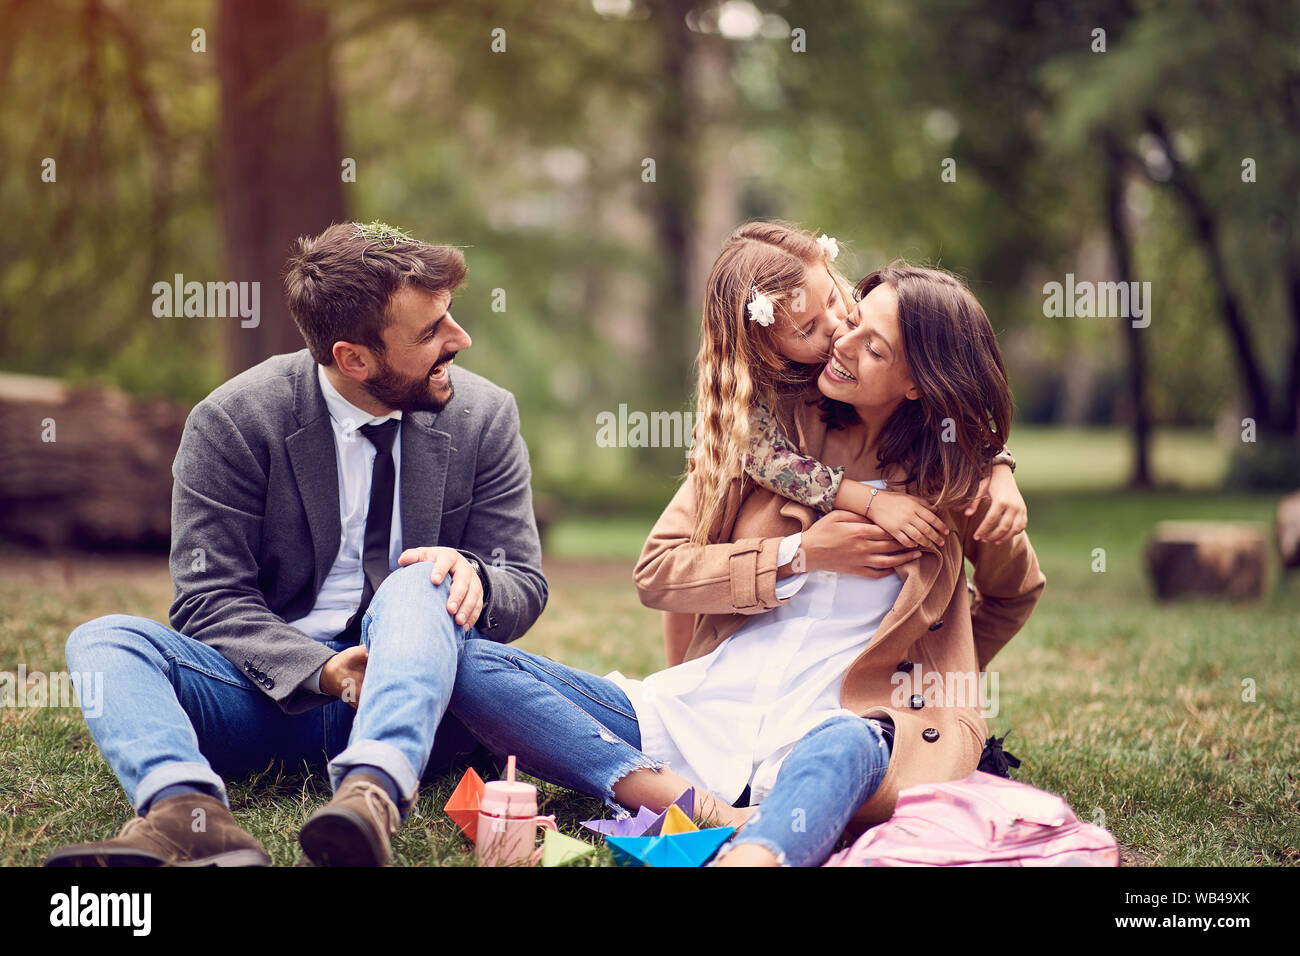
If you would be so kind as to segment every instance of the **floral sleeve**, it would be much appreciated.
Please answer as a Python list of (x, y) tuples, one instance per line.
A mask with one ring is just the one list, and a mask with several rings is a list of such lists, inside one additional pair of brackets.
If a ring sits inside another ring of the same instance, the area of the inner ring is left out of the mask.
[(1016, 466), (1016, 461), (1009, 448), (1005, 447), (991, 459), (991, 465), (1004, 464), (1008, 465), (1014, 474)]
[(843, 468), (827, 466), (814, 459), (798, 454), (785, 437), (776, 418), (764, 403), (756, 401), (751, 412), (749, 448), (744, 461), (745, 470), (756, 483), (782, 496), (814, 508), (824, 513), (831, 511), (844, 474)]

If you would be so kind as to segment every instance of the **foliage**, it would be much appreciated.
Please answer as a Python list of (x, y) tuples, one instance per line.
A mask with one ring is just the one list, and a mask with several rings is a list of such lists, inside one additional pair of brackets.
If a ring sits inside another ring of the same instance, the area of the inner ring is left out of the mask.
[[(557, 0), (544, 8), (525, 0), (331, 4), (335, 73), (347, 157), (356, 161), (356, 180), (345, 184), (350, 216), (384, 230), (466, 248), (470, 279), (454, 307), (475, 344), (459, 361), (515, 392), (541, 487), (616, 486), (646, 474), (680, 474), (682, 449), (598, 448), (595, 415), (623, 404), (642, 410), (688, 411), (690, 386), (679, 374), (698, 346), (689, 330), (711, 255), (729, 228), (749, 216), (788, 217), (841, 239), (845, 269), (861, 274), (899, 256), (938, 263), (967, 277), (1000, 331), (1021, 420), (1082, 425), (1124, 421), (1122, 319), (1047, 319), (1042, 286), (1070, 274), (1109, 279), (1100, 136), (1116, 134), (1131, 158), (1126, 200), (1135, 231), (1135, 272), (1154, 288), (1147, 393), (1157, 423), (1199, 425), (1242, 416), (1240, 367), (1219, 316), (1212, 270), (1184, 207), (1163, 180), (1147, 118), (1160, 116), (1218, 224), (1229, 284), (1240, 299), (1275, 406), (1285, 406), (1299, 303), (1288, 301), (1284, 270), (1295, 258), (1300, 178), (1298, 27), (1285, 2), (1179, 5), (1146, 0), (1050, 4), (931, 0), (706, 2)], [(0, 234), (0, 368), (102, 380), (191, 402), (223, 380), (220, 319), (155, 319), (149, 309), (153, 282), (223, 277), (211, 162), (220, 149), (214, 55), (191, 50), (190, 30), (214, 23), (217, 0), (174, 0), (143, 15), (106, 0), (0, 1), (7, 36), (0, 48), (0, 157), (18, 173), (0, 181), (0, 201), (19, 227)], [(664, 204), (682, 207), (690, 286), (679, 302), (663, 295), (679, 250), (666, 244)], [(58, 159), (58, 183), (40, 182), (41, 160)], [(1258, 183), (1241, 182), (1242, 157), (1257, 161)], [(642, 180), (645, 159), (661, 160), (656, 182)], [(1094, 29), (1107, 30), (1106, 53), (1091, 50)], [(684, 10), (682, 37), (661, 27)], [(940, 177), (944, 160), (955, 160), (955, 182)]]

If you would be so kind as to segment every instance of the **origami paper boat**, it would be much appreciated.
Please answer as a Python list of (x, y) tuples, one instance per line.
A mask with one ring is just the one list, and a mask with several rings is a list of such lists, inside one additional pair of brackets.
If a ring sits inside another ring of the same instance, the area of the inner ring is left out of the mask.
[(581, 823), (583, 827), (606, 836), (617, 836), (636, 837), (660, 835), (665, 820), (674, 809), (688, 821), (693, 817), (695, 801), (694, 787), (689, 787), (664, 811), (658, 814), (645, 807), (641, 807), (636, 816), (615, 820), (588, 820)]
[(720, 827), (666, 835), (635, 837), (609, 836), (606, 841), (613, 851), (616, 862), (623, 866), (675, 867), (699, 867), (710, 859), (735, 831), (734, 827)]
[(484, 790), (484, 783), (473, 767), (467, 769), (444, 808), (444, 812), (455, 822), (471, 842), (475, 842), (479, 807)]
[(697, 831), (699, 829), (692, 820), (676, 805), (671, 805), (665, 812), (659, 831), (661, 835), (670, 835)]
[(648, 808), (642, 807), (636, 816), (611, 820), (588, 820), (581, 823), (583, 827), (606, 836), (640, 836), (644, 834), (649, 826), (658, 818), (658, 814)]
[(544, 837), (543, 853), (541, 861), (543, 867), (561, 866), (595, 852), (595, 847), (584, 842), (552, 830), (546, 829)]

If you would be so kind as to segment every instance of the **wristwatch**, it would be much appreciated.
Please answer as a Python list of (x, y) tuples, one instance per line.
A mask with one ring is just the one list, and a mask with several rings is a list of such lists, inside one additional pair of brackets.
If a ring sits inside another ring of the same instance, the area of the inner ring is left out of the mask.
[(490, 581), (482, 562), (474, 553), (461, 549), (457, 549), (478, 576), (482, 585), (483, 595), (483, 608), (479, 619), (484, 621), (484, 630), (490, 631), (496, 627), (496, 619), (488, 612), (492, 594)]
[(990, 463), (990, 467), (1000, 464), (1006, 464), (1014, 474), (1016, 466), (1016, 461), (1010, 450), (1005, 448), (993, 457)]

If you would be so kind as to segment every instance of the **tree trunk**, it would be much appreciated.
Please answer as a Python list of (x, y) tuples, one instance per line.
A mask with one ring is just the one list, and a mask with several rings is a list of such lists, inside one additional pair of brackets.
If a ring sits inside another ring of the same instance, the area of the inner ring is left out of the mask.
[(685, 21), (694, 0), (651, 0), (650, 7), (658, 38), (659, 64), (655, 72), (659, 95), (654, 107), (650, 145), (656, 168), (656, 181), (642, 187), (652, 191), (652, 214), (664, 269), (652, 299), (653, 338), (663, 344), (655, 349), (652, 388), (659, 399), (675, 407), (691, 389), (691, 360), (681, 343), (693, 340), (695, 332), (694, 313), (689, 291), (694, 221), (692, 212), (699, 185), (692, 134), (695, 102), (689, 65), (695, 40)]
[(1189, 170), (1179, 159), (1162, 120), (1154, 115), (1147, 117), (1147, 128), (1158, 140), (1168, 159), (1171, 169), (1169, 184), (1183, 204), (1192, 220), (1195, 234), (1208, 260), (1212, 282), (1218, 295), (1219, 310), (1235, 353), (1249, 409), (1260, 431), (1276, 432), (1280, 430), (1272, 413), (1267, 382), (1257, 359), (1250, 333), (1243, 316), (1239, 301), (1230, 283), (1218, 236), (1218, 226), (1208, 204), (1197, 188)]
[[(1152, 483), (1149, 464), (1150, 424), (1145, 391), (1146, 365), (1143, 332), (1130, 321), (1124, 323), (1123, 328), (1128, 357), (1127, 373), (1134, 459), (1129, 485), (1134, 488), (1150, 488)], [(1118, 281), (1126, 285), (1132, 281), (1131, 241), (1125, 207), (1124, 190), (1126, 165), (1124, 150), (1114, 133), (1108, 131), (1104, 137), (1104, 146), (1108, 160), (1106, 185), (1109, 233)]]
[(1297, 242), (1297, 227), (1292, 219), (1288, 224), (1288, 240), (1284, 254), (1286, 258), (1284, 270), (1290, 316), (1292, 321), (1292, 339), (1289, 360), (1283, 374), (1283, 386), (1281, 416), (1281, 423), (1284, 434), (1300, 439), (1300, 246)]
[(287, 310), (280, 277), (292, 243), (300, 235), (314, 234), (345, 217), (341, 172), (342, 154), (331, 75), (327, 15), (300, 0), (218, 0), (216, 47), (221, 99), (216, 169), (228, 280), (260, 282), (260, 324), (245, 329), (238, 321), (229, 323), (226, 364), (233, 375), (271, 355), (299, 349), (304, 343)]

